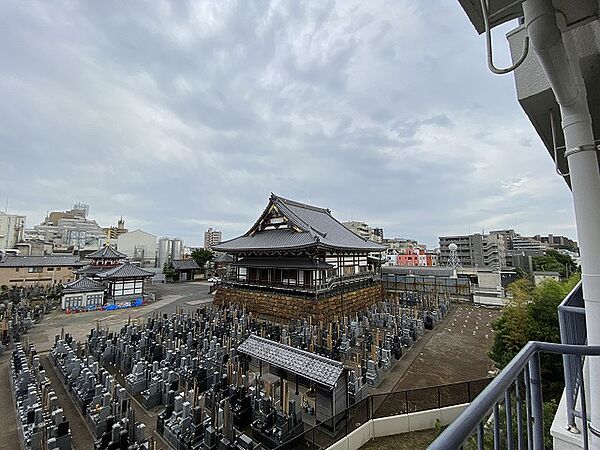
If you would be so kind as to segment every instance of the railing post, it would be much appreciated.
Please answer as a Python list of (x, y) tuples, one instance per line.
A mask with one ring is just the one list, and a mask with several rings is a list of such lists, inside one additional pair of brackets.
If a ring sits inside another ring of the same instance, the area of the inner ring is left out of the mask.
[(543, 412), (542, 407), (542, 392), (541, 383), (540, 362), (539, 353), (535, 352), (528, 362), (529, 370), (530, 397), (531, 405), (532, 436), (533, 450), (543, 450), (544, 446)]

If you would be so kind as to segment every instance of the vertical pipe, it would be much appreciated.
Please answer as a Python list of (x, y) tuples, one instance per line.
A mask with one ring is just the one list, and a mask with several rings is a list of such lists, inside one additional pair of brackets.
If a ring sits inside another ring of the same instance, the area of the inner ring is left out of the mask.
[(528, 366), (526, 366), (523, 375), (524, 377), (525, 391), (526, 396), (525, 400), (526, 408), (527, 440), (527, 446), (528, 450), (531, 450), (533, 446), (532, 432), (531, 411), (531, 390), (529, 376), (529, 370)]
[[(598, 205), (600, 197), (600, 176), (598, 155), (595, 146), (586, 90), (579, 64), (579, 57), (569, 34), (563, 34), (556, 24), (556, 11), (552, 3), (545, 0), (526, 0), (523, 5), (527, 29), (532, 45), (561, 110), (562, 124), (567, 151), (565, 153), (568, 162), (580, 250), (582, 273), (582, 282), (586, 313), (588, 345), (600, 345), (600, 265), (600, 242), (597, 238), (597, 232), (600, 225), (600, 209)], [(595, 382), (589, 382), (591, 427), (600, 430), (600, 375), (600, 360), (596, 358), (589, 358), (589, 378)], [(600, 439), (592, 436), (592, 448), (600, 447)]]
[(515, 386), (516, 390), (516, 400), (517, 434), (517, 446), (518, 450), (523, 450), (523, 437), (522, 414), (522, 402), (521, 393), (520, 378), (521, 377), (517, 376), (515, 382), (516, 382)]
[[(572, 372), (573, 363), (572, 365), (573, 358), (580, 358), (576, 355), (562, 354), (563, 363), (563, 367), (565, 382), (565, 393), (567, 412), (567, 429), (570, 431), (576, 431), (576, 428), (574, 412), (575, 407), (574, 402), (574, 379), (577, 375)], [(571, 344), (576, 342), (570, 342), (569, 335), (567, 328), (571, 325), (565, 315), (570, 314), (559, 307), (558, 309), (559, 325), (561, 341), (564, 344)]]
[(483, 422), (480, 422), (477, 427), (477, 436), (478, 450), (484, 450), (484, 427)]
[(500, 428), (499, 407), (498, 402), (495, 402), (493, 409), (494, 422), (493, 437), (493, 442), (494, 450), (500, 450), (501, 447), (500, 442)]
[[(588, 439), (588, 428), (589, 430), (587, 412), (585, 405), (586, 401), (585, 386), (583, 372), (583, 364), (581, 364), (579, 368), (579, 373), (581, 381), (580, 386), (580, 390), (582, 409), (582, 413), (581, 418), (582, 422), (583, 442), (583, 449), (588, 450), (589, 444)], [(589, 360), (593, 358), (588, 358)]]
[(534, 450), (543, 450), (544, 446), (543, 414), (542, 413), (542, 394), (541, 383), (540, 366), (539, 353), (534, 353), (528, 362), (529, 370), (531, 412), (531, 418), (533, 429), (532, 441)]
[(504, 403), (505, 407), (506, 423), (506, 448), (509, 450), (513, 450), (513, 438), (512, 415), (511, 392), (511, 387), (505, 391), (505, 399)]

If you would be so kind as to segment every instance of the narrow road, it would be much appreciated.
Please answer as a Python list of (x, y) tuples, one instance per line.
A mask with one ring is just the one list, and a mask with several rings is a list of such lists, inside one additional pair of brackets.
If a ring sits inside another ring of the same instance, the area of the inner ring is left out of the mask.
[(58, 397), (60, 406), (63, 410), (66, 417), (70, 423), (72, 438), (72, 450), (89, 450), (94, 448), (94, 439), (87, 426), (82, 415), (76, 405), (72, 401), (65, 388), (48, 358), (48, 354), (43, 354), (39, 356), (46, 373), (47, 377), (51, 380), (53, 388)]

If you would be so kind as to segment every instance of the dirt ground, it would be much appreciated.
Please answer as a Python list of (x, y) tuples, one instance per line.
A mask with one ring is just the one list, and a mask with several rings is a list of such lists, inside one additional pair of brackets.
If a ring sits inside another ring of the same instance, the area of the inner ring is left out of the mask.
[(394, 435), (374, 439), (362, 446), (360, 450), (417, 450), (426, 449), (434, 440), (437, 436), (437, 430), (425, 430), (416, 432)]
[(499, 317), (502, 312), (498, 309), (490, 309), (461, 303), (456, 309), (453, 316), (436, 331), (422, 351), (396, 385), (394, 391), (399, 391), (418, 388), (480, 379), (490, 376), (489, 372), (493, 369), (493, 364), (487, 354), (493, 338), (492, 321)]

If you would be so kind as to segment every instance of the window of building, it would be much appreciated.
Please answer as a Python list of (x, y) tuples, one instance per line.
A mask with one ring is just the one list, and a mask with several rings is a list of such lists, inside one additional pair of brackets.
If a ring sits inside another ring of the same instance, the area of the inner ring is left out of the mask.
[(43, 269), (42, 267), (28, 267), (28, 273), (42, 273)]
[(15, 272), (19, 272), (20, 268), (18, 267), (16, 267), (15, 270)]
[(48, 267), (47, 270), (48, 271), (50, 272), (56, 270), (52, 267)]
[(57, 271), (61, 271), (61, 267), (57, 267), (56, 270)]

